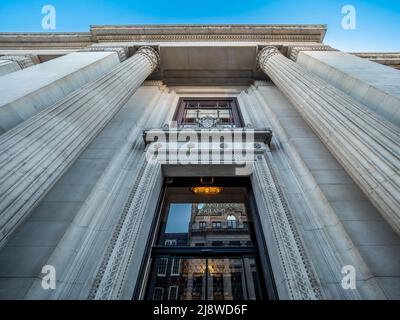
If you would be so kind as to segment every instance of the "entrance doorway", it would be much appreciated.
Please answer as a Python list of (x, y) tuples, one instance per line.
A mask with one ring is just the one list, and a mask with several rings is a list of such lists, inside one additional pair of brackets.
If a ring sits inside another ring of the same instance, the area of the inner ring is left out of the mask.
[(159, 208), (159, 213), (149, 245), (149, 257), (144, 276), (142, 299), (151, 300), (259, 300), (276, 298), (268, 257), (258, 220), (249, 180), (241, 178), (207, 179), (198, 179), (180, 178), (166, 181), (164, 192)]

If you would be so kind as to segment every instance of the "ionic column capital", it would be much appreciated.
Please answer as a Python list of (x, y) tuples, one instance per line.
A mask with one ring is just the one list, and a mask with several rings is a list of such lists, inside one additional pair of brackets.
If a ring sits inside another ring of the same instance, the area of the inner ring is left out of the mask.
[(257, 64), (261, 69), (262, 64), (266, 63), (272, 56), (277, 55), (281, 55), (281, 52), (274, 46), (267, 46), (260, 50), (260, 51), (257, 56)]
[(153, 67), (153, 70), (157, 68), (160, 64), (160, 57), (158, 52), (153, 48), (149, 46), (142, 46), (137, 50), (136, 54), (141, 54), (147, 58), (150, 62)]

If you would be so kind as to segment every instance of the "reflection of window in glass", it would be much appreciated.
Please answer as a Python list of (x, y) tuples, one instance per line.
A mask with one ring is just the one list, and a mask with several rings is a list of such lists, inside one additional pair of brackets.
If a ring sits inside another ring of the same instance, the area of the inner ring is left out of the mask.
[(243, 300), (246, 294), (244, 290), (246, 286), (247, 278), (249, 278), (248, 271), (251, 271), (245, 269), (241, 258), (230, 258), (216, 259), (212, 258), (208, 260), (208, 268), (212, 281), (209, 282), (208, 299), (213, 300)]
[(171, 276), (180, 276), (181, 263), (181, 259), (172, 259), (171, 274)]
[(163, 300), (164, 290), (164, 288), (158, 287), (157, 286), (154, 290), (153, 296), (153, 300)]
[(204, 278), (203, 274), (194, 274), (192, 280), (193, 281), (192, 297), (193, 300), (199, 300), (204, 299), (203, 296), (203, 284)]
[(233, 215), (228, 215), (227, 218), (227, 224), (228, 228), (233, 229), (235, 229), (237, 225), (236, 222), (236, 217)]
[(221, 222), (219, 221), (213, 221), (212, 224), (212, 228), (215, 229), (221, 229)]
[(159, 261), (158, 269), (157, 274), (157, 276), (161, 277), (165, 277), (166, 275), (168, 263), (168, 258), (161, 258)]
[(177, 300), (178, 298), (178, 288), (180, 287), (176, 286), (170, 286), (168, 292), (168, 300)]

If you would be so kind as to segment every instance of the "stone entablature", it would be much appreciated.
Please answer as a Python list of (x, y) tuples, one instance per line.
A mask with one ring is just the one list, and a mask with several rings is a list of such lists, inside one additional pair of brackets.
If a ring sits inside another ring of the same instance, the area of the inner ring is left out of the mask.
[(265, 41), (286, 41), (309, 42), (322, 42), (326, 32), (326, 25), (253, 25), (249, 24), (245, 25), (184, 25), (137, 25), (115, 26), (91, 26), (91, 33), (96, 42), (121, 41), (186, 41), (184, 40), (195, 41), (203, 40), (212, 41), (223, 41), (227, 40), (242, 41), (256, 40)]
[(183, 25), (151, 25), (91, 26), (90, 32), (64, 33), (52, 32), (54, 33), (0, 33), (0, 49), (37, 49), (41, 48), (45, 49), (52, 48), (56, 49), (65, 48), (74, 48), (78, 49), (86, 47), (96, 43), (105, 42), (161, 42), (170, 41), (174, 42), (191, 41), (195, 42), (202, 41), (223, 41), (244, 42), (248, 41), (275, 42), (299, 43), (310, 42), (322, 43), (327, 29), (326, 25), (207, 25)]
[(392, 67), (396, 69), (400, 69), (400, 52), (380, 52), (376, 53), (364, 52), (357, 52), (355, 53), (350, 53), (357, 56), (359, 56), (358, 57), (367, 59), (375, 62), (378, 63)]

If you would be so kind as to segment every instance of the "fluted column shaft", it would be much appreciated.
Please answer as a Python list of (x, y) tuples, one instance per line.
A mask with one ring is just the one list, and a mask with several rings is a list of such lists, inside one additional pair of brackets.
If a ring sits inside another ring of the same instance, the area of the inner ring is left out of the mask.
[(43, 111), (4, 134), (0, 138), (0, 246), (4, 244), (8, 236), (57, 181), (92, 140), (159, 64), (159, 57), (156, 51), (149, 47), (141, 47), (133, 56), (122, 63), (106, 74), (80, 89), (73, 92), (49, 108)]
[(400, 234), (400, 129), (382, 118), (346, 94), (332, 86), (318, 77), (308, 72), (302, 67), (284, 56), (274, 47), (266, 47), (258, 54), (258, 62), (260, 67), (272, 80), (276, 85), (288, 98), (304, 119), (312, 128), (324, 143), (395, 230)]

